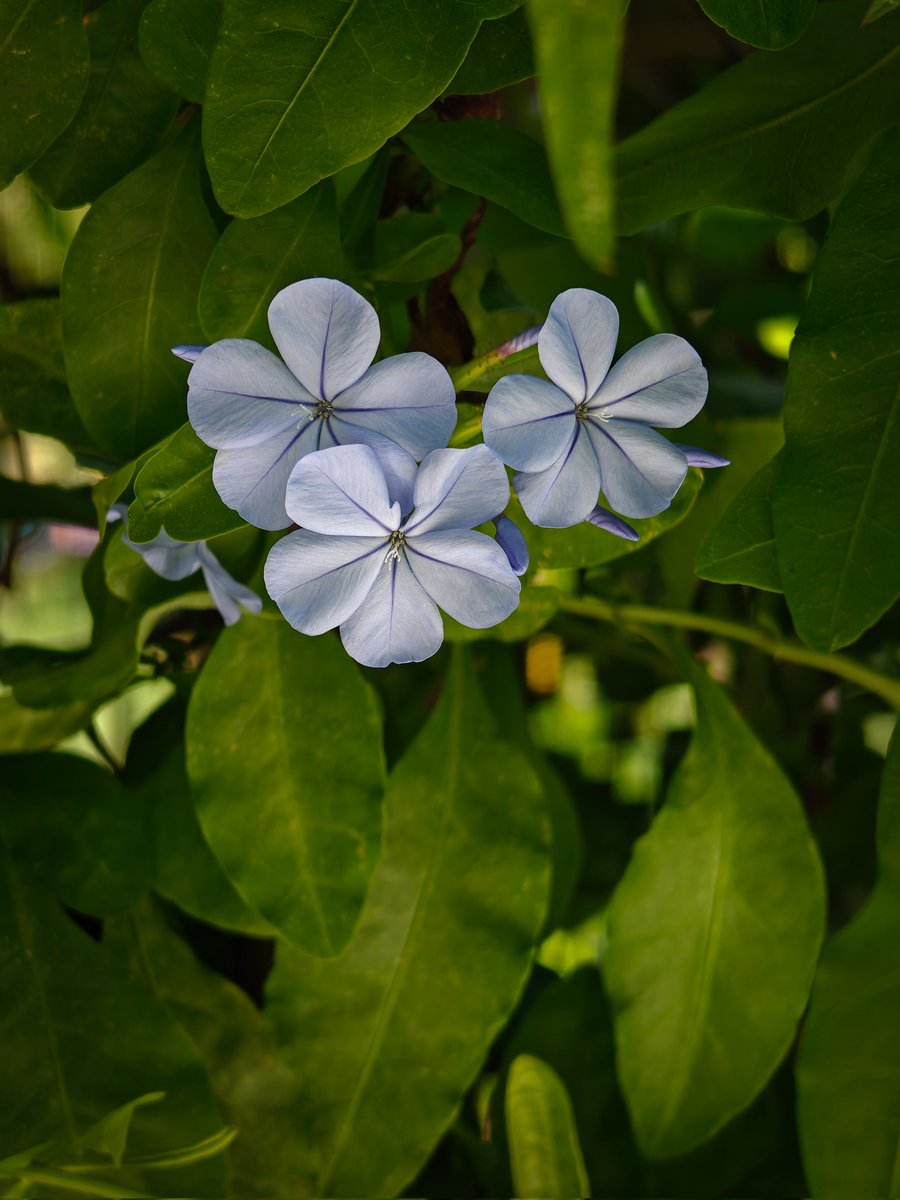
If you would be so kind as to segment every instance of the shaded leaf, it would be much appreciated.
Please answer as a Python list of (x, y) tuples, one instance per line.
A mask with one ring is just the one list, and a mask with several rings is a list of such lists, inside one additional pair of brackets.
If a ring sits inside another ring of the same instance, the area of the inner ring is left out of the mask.
[(778, 454), (756, 474), (733, 501), (720, 518), (707, 532), (697, 557), (696, 572), (703, 579), (721, 583), (742, 584), (773, 592), (782, 592), (782, 586), (776, 553), (772, 509), (773, 496), (781, 455)]
[(39, 709), (29, 708), (18, 701), (11, 690), (0, 692), (0, 755), (16, 754), (49, 749), (85, 726), (89, 719), (93, 706), (90, 702), (81, 701)]
[(524, 5), (505, 16), (483, 22), (462, 64), (447, 89), (450, 95), (489, 93), (531, 77), (536, 72)]
[(806, 1002), (824, 926), (823, 873), (797, 797), (787, 779), (701, 667), (691, 667), (697, 703), (697, 729), (688, 752), (670, 786), (665, 805), (636, 850), (609, 908), (609, 944), (604, 970), (615, 1017), (619, 1073), (638, 1143), (649, 1158), (675, 1157), (708, 1139), (758, 1094), (786, 1052)]
[(144, 10), (140, 23), (139, 38), (140, 53), (145, 64), (163, 84), (177, 94), (196, 102), (202, 102), (210, 60), (218, 32), (222, 6), (221, 0), (152, 0)]
[(414, 283), (430, 279), (441, 274), (456, 262), (461, 248), (460, 238), (455, 234), (447, 233), (439, 218), (427, 214), (409, 213), (376, 222), (374, 232), (374, 243), (372, 261), (362, 272), (375, 280), (402, 283)]
[(515, 1194), (520, 1197), (585, 1197), (590, 1191), (570, 1099), (564, 1085), (554, 1070), (538, 1058), (524, 1054), (517, 1057), (510, 1066), (506, 1094), (506, 1119)]
[(709, 18), (727, 30), (729, 34), (737, 39), (763, 49), (780, 50), (796, 41), (802, 34), (812, 19), (816, 9), (816, 0), (757, 0), (753, 4), (735, 3), (725, 0), (698, 0)]

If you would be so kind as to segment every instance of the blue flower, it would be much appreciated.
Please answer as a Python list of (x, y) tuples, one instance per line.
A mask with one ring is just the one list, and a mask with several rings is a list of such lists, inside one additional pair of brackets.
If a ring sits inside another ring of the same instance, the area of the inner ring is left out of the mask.
[(525, 375), (509, 375), (495, 384), (486, 403), (483, 425), (484, 440), (504, 462), (516, 469), (515, 487), (525, 512), (535, 525), (565, 528), (588, 518), (595, 508), (601, 490), (611, 506), (626, 517), (651, 517), (667, 507), (683, 481), (690, 461), (684, 452), (650, 427), (679, 428), (700, 412), (707, 394), (707, 374), (697, 354), (682, 338), (667, 334), (654, 335), (632, 348), (610, 369), (618, 333), (618, 312), (610, 300), (587, 289), (571, 289), (556, 297), (537, 341), (541, 363), (551, 382)]
[[(155, 539), (146, 543), (133, 543), (123, 529), (122, 540), (127, 546), (139, 554), (154, 573), (167, 580), (180, 581), (201, 570), (206, 587), (226, 625), (233, 625), (241, 616), (241, 607), (254, 614), (261, 611), (262, 601), (252, 590), (237, 581), (229, 574), (204, 542), (178, 542), (162, 531)], [(109, 520), (124, 518), (128, 506), (116, 504), (110, 511)]]
[(174, 353), (194, 363), (189, 376), (188, 416), (200, 439), (218, 450), (213, 469), (213, 483), (224, 502), (255, 526), (273, 531), (291, 524), (284, 503), (286, 483), (296, 463), (307, 454), (336, 445), (365, 443), (390, 455), (394, 444), (418, 459), (448, 442), (456, 422), (455, 391), (446, 369), (424, 352), (402, 354), (371, 365), (379, 343), (379, 322), (373, 307), (350, 287), (336, 280), (312, 279), (292, 284), (277, 294), (268, 309), (269, 328), (284, 361), (257, 343), (244, 339), (227, 339), (206, 347), (176, 347)]
[(507, 505), (510, 487), (502, 464), (487, 447), (435, 450), (417, 467), (411, 459), (401, 487), (387, 479), (381, 463), (370, 447), (360, 445), (327, 449), (305, 457), (293, 470), (287, 486), (286, 508), (291, 518), (304, 527), (283, 537), (269, 553), (264, 574), (267, 590), (293, 628), (316, 636), (338, 626), (347, 652), (362, 664), (375, 667), (426, 659), (436, 652), (444, 639), (439, 606), (459, 622), (474, 628), (485, 628), (503, 621), (518, 605), (520, 584), (503, 549), (492, 538), (471, 528), (490, 520)]

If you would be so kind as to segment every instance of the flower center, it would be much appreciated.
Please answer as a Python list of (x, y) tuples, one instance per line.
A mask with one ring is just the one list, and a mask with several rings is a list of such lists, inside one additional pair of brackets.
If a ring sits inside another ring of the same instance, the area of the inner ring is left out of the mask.
[(584, 421), (589, 419), (588, 405), (587, 401), (583, 401), (575, 406), (575, 413), (577, 421)]
[(324, 420), (333, 415), (333, 405), (331, 401), (327, 400), (321, 400), (310, 414), (310, 419), (314, 419), (318, 418)]
[(389, 543), (389, 548), (384, 560), (386, 564), (400, 559), (401, 555), (401, 551), (406, 542), (406, 536), (401, 530), (395, 530), (390, 534)]

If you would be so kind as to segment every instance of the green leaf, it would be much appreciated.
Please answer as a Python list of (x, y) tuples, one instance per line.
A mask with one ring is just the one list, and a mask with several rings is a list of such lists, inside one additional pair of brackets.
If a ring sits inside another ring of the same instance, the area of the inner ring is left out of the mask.
[(167, 437), (160, 443), (124, 465), (96, 483), (92, 489), (92, 498), (97, 517), (98, 528), (101, 538), (105, 537), (109, 512), (112, 507), (132, 485), (135, 476), (142, 468), (170, 439)]
[(553, 618), (559, 606), (559, 591), (554, 587), (531, 584), (524, 584), (521, 594), (519, 605), (513, 613), (498, 625), (485, 629), (475, 629), (461, 624), (447, 614), (443, 615), (445, 639), (450, 642), (467, 642), (494, 639), (503, 642), (516, 642), (528, 639), (540, 630)]
[(33, 298), (0, 308), (0, 410), (4, 421), (10, 428), (57, 438), (76, 452), (96, 454), (98, 449), (84, 426), (71, 397), (66, 379), (62, 340), (61, 307), (58, 299)]
[(515, 1194), (520, 1197), (584, 1197), (591, 1194), (578, 1137), (571, 1102), (565, 1086), (553, 1069), (536, 1057), (523, 1054), (514, 1059), (509, 1071), (506, 1095), (506, 1119)]
[(596, 268), (608, 267), (614, 250), (613, 220), (614, 216), (613, 146), (615, 111), (618, 91), (619, 57), (624, 28), (623, 5), (609, 0), (600, 4), (587, 2), (559, 4), (556, 0), (528, 0), (528, 11), (540, 81), (541, 111), (551, 165), (565, 224), (583, 257)]
[(335, 637), (305, 638), (279, 619), (245, 617), (221, 636), (193, 691), (187, 727), (187, 762), (198, 818), (209, 845), (242, 898), (286, 938), (316, 955), (334, 955), (346, 945), (358, 918), (379, 847), (380, 809), (384, 778), (380, 723), (371, 692)]
[(14, 859), (32, 871), (49, 890), (74, 909), (98, 916), (110, 916), (132, 907), (150, 886), (153, 865), (149, 845), (149, 824), (145, 805), (135, 796), (130, 796), (109, 772), (85, 759), (62, 753), (9, 757), (3, 762), (3, 802), (0, 806), (0, 831)]
[(152, 541), (162, 530), (178, 541), (202, 541), (229, 532), (246, 524), (241, 517), (222, 502), (212, 483), (212, 470), (216, 452), (203, 443), (186, 422), (157, 454), (151, 457), (136, 475), (134, 483), (135, 499), (128, 511), (128, 535), (131, 540), (140, 543)]
[(165, 1092), (150, 1092), (126, 1103), (104, 1117), (77, 1138), (77, 1146), (78, 1150), (87, 1150), (108, 1157), (115, 1166), (120, 1166), (124, 1157), (130, 1128), (136, 1110), (147, 1105), (158, 1103), (165, 1099)]
[(864, 24), (868, 24), (879, 19), (896, 10), (900, 5), (900, 0), (872, 0), (864, 18)]
[(697, 728), (689, 750), (672, 781), (665, 804), (648, 833), (640, 841), (609, 908), (609, 945), (604, 971), (615, 1015), (619, 1072), (639, 1146), (649, 1158), (675, 1157), (707, 1140), (757, 1096), (788, 1049), (807, 998), (824, 927), (825, 903), (822, 869), (797, 796), (783, 774), (704, 670), (693, 664), (691, 671), (697, 702)]
[(520, 526), (528, 542), (532, 568), (558, 569), (562, 568), (598, 566), (635, 553), (680, 523), (690, 513), (703, 481), (702, 472), (691, 469), (668, 509), (654, 517), (629, 522), (640, 536), (639, 542), (626, 541), (584, 522), (566, 529), (546, 529), (531, 525), (515, 502), (510, 512)]
[(63, 271), (62, 297), (65, 352), (71, 390), (80, 415), (97, 442), (120, 459), (131, 459), (182, 423), (185, 411), (186, 385), (183, 363), (171, 354), (170, 346), (203, 340), (194, 308), (201, 278), (217, 234), (202, 195), (197, 121), (159, 153), (100, 198), (93, 206), (76, 234)]
[(375, 0), (323, 0), (299, 27), (291, 0), (231, 0), (212, 60), (205, 99), (204, 147), (217, 198), (224, 209), (242, 217), (258, 216), (299, 196), (320, 179), (369, 156), (445, 90), (462, 61), (482, 19), (509, 8), (502, 0), (449, 0), (437, 6), (430, 0), (412, 0), (402, 7), (382, 6)]
[(544, 147), (512, 126), (495, 121), (474, 118), (451, 122), (418, 122), (403, 131), (403, 138), (428, 170), (440, 180), (496, 203), (540, 230), (562, 237), (566, 235), (556, 198)]
[(894, 132), (885, 139), (861, 177), (840, 205), (815, 268), (809, 300), (792, 345), (784, 413), (785, 446), (772, 501), (779, 569), (796, 631), (813, 648), (830, 651), (855, 641), (900, 595), (900, 478), (895, 467), (900, 455), (900, 347), (896, 334), (897, 297), (900, 281), (900, 134)]
[(374, 232), (374, 248), (372, 261), (362, 272), (378, 282), (415, 283), (433, 278), (451, 267), (458, 259), (461, 247), (460, 238), (455, 234), (447, 233), (439, 218), (423, 213), (409, 213), (376, 222)]
[(273, 346), (267, 323), (268, 305), (279, 290), (300, 279), (314, 277), (342, 277), (345, 271), (333, 182), (325, 181), (291, 203), (264, 216), (248, 220), (233, 220), (225, 229), (208, 264), (200, 290), (198, 309), (204, 332), (211, 341), (227, 337), (246, 337)]
[(15, 176), (31, 165), (70, 122), (78, 108), (89, 80), (90, 62), (79, 0), (4, 0), (0, 7), (0, 75), (4, 82), (4, 130), (0, 154), (0, 188), (5, 188)]
[(463, 62), (447, 89), (450, 95), (490, 93), (531, 77), (535, 72), (531, 42), (523, 5), (506, 16), (483, 22)]
[[(206, 1073), (192, 1044), (153, 995), (122, 975), (109, 955), (60, 912), (56, 902), (26, 879), (0, 853), (0, 1007), (5, 1050), (0, 1063), (0, 1149), (4, 1152), (47, 1139), (59, 1139), (67, 1146), (113, 1110), (150, 1091), (166, 1091), (165, 1102), (136, 1110), (130, 1128), (129, 1149), (136, 1154), (156, 1154), (186, 1141), (206, 1138), (221, 1128)], [(221, 1197), (228, 1193), (225, 1163), (219, 1158), (170, 1175), (171, 1195)], [(136, 1191), (153, 1191), (152, 1181), (136, 1168), (119, 1178)]]
[(878, 816), (879, 877), (874, 890), (862, 910), (826, 944), (815, 980), (797, 1063), (798, 1122), (805, 1169), (812, 1194), (825, 1197), (896, 1196), (900, 1182), (898, 1151), (900, 1144), (900, 1042), (897, 1035), (897, 1014), (900, 1009), (900, 976), (897, 971), (897, 947), (900, 941), (900, 739), (895, 733), (885, 766)]
[(782, 586), (776, 553), (772, 511), (773, 496), (781, 457), (780, 452), (755, 475), (732, 502), (720, 519), (708, 530), (698, 553), (695, 572), (702, 578), (713, 582), (742, 584), (773, 592), (782, 592)]
[(32, 168), (31, 177), (41, 194), (57, 208), (72, 208), (95, 200), (152, 154), (177, 111), (177, 97), (157, 82), (138, 57), (136, 45), (138, 25), (146, 0), (108, 0), (85, 17), (91, 60), (90, 80), (81, 105), (73, 119)]
[(144, 10), (140, 23), (139, 44), (142, 59), (151, 72), (168, 88), (177, 94), (199, 103), (203, 100), (210, 60), (218, 32), (221, 16), (222, 0), (152, 0)]
[(732, 37), (761, 49), (780, 50), (796, 41), (802, 34), (814, 16), (816, 9), (816, 0), (756, 0), (752, 3), (735, 3), (731, 0), (698, 0), (709, 18), (725, 29)]
[(631, 234), (678, 214), (709, 205), (728, 205), (798, 218), (810, 218), (841, 192), (850, 165), (862, 142), (894, 123), (900, 87), (898, 23), (893, 17), (861, 30), (859, 3), (840, 1), (821, 5), (803, 39), (784, 52), (756, 54), (719, 75), (689, 99), (678, 104), (620, 146), (617, 159), (619, 233)]
[(275, 931), (242, 900), (210, 849), (196, 815), (186, 772), (184, 737), (185, 705), (177, 697), (155, 714), (136, 731), (129, 745), (125, 780), (146, 806), (151, 824), (155, 866), (154, 889), (191, 915), (207, 923), (253, 936), (273, 936)]
[(90, 702), (82, 701), (40, 709), (29, 708), (17, 700), (12, 692), (0, 692), (0, 756), (37, 751), (51, 748), (86, 725), (94, 706)]
[(82, 487), (68, 488), (52, 484), (34, 484), (0, 475), (0, 519), (8, 518), (58, 521), (93, 528), (95, 524), (95, 512), (89, 488)]
[[(493, 350), (459, 367), (449, 369), (457, 392), (462, 390), (488, 393), (497, 381), (505, 375), (513, 373), (526, 373), (544, 377), (539, 358), (537, 344), (522, 350), (500, 356)], [(480, 437), (480, 413), (477, 432)]]
[(360, 925), (347, 951), (338, 959), (320, 962), (284, 947), (269, 981), (267, 1010), (276, 1024), (288, 1064), (313, 1084), (297, 1096), (295, 1128), (304, 1159), (293, 1186), (305, 1196), (395, 1196), (413, 1178), (450, 1122), (495, 1038), (505, 1024), (528, 975), (534, 943), (543, 925), (550, 883), (548, 820), (537, 781), (521, 756), (491, 732), (490, 720), (462, 652), (457, 650), (441, 702), (392, 774), (385, 806), (385, 850), (373, 879)]

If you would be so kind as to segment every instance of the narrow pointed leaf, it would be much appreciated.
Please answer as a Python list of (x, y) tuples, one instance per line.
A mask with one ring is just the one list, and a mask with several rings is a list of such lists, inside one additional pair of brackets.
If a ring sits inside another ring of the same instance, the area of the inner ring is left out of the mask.
[(294, 1185), (303, 1196), (395, 1196), (414, 1177), (449, 1124), (526, 981), (534, 944), (543, 924), (549, 889), (549, 827), (538, 783), (521, 756), (491, 733), (489, 717), (463, 657), (454, 660), (445, 694), (424, 729), (393, 772), (385, 807), (385, 847), (357, 933), (342, 958), (323, 963), (289, 951), (281, 953), (268, 987), (268, 1011), (278, 1027), (288, 1064), (318, 1084), (297, 1097), (296, 1130), (305, 1161)]
[(772, 510), (772, 504), (780, 457), (776, 456), (764, 466), (742, 490), (715, 524), (708, 530), (698, 553), (696, 571), (700, 578), (721, 583), (742, 584), (773, 592), (782, 592), (782, 587), (776, 552)]
[(755, 1098), (786, 1053), (805, 1005), (824, 928), (824, 890), (821, 866), (796, 794), (779, 769), (705, 672), (695, 665), (691, 672), (697, 699), (697, 728), (689, 751), (674, 778), (663, 809), (637, 847), (609, 910), (609, 946), (604, 971), (615, 1015), (619, 1072), (639, 1146), (651, 1158), (675, 1157), (705, 1141)]

